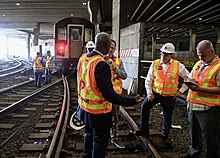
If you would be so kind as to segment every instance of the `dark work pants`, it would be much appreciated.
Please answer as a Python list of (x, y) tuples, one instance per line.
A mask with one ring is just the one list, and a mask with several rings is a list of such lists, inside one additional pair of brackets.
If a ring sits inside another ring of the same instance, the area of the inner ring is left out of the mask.
[(118, 125), (119, 119), (118, 114), (119, 116), (119, 111), (120, 105), (113, 104), (112, 106), (113, 120), (114, 123), (112, 128), (111, 131), (111, 137), (113, 137), (117, 138), (118, 134)]
[(51, 69), (50, 68), (46, 68), (45, 71), (45, 82), (47, 83), (51, 83)]
[(44, 72), (38, 71), (34, 71), (34, 74), (35, 86), (36, 87), (40, 88), (41, 87), (41, 83), (42, 73)]
[(163, 112), (162, 127), (162, 135), (166, 138), (168, 138), (169, 134), (169, 132), (171, 125), (173, 111), (175, 103), (175, 101), (174, 97), (165, 97), (160, 95), (156, 93), (154, 93), (154, 100), (152, 101), (148, 101), (147, 96), (144, 100), (141, 106), (141, 121), (140, 130), (142, 130), (148, 132), (149, 132), (149, 117), (151, 108), (154, 107), (155, 104), (160, 103), (162, 107)]
[(104, 158), (105, 156), (108, 145), (108, 143), (110, 135), (110, 129), (99, 130), (92, 128), (88, 126), (85, 127), (84, 140), (84, 145), (83, 158)]
[(220, 107), (212, 107), (212, 108), (206, 111), (195, 111), (189, 110), (188, 115), (190, 130), (189, 129), (190, 135), (191, 145), (189, 151), (190, 155), (194, 157), (199, 157), (202, 148), (202, 144), (204, 141), (205, 150), (206, 154), (206, 158), (220, 158)]

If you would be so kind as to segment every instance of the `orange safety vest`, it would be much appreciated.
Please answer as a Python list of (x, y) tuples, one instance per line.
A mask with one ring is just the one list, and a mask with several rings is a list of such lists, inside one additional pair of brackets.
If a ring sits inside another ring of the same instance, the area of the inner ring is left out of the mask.
[[(198, 82), (199, 86), (203, 88), (218, 86), (215, 79), (217, 74), (220, 70), (220, 58), (219, 58), (210, 65), (199, 75), (200, 68), (202, 64), (202, 61), (199, 61), (194, 65), (193, 69), (194, 71), (191, 78)], [(220, 95), (218, 94), (210, 94), (202, 92), (194, 92), (196, 91), (189, 90), (187, 97), (187, 101), (189, 101), (193, 103), (210, 106), (220, 106)]]
[(33, 59), (34, 62), (33, 67), (34, 70), (43, 70), (43, 65), (41, 63), (42, 57), (37, 57), (39, 58), (35, 57)]
[(100, 61), (104, 61), (104, 60), (100, 55), (96, 55), (91, 57), (87, 57), (87, 55), (83, 54), (79, 60), (78, 67), (77, 78), (78, 98), (78, 102), (81, 108), (87, 112), (94, 114), (102, 114), (110, 112), (112, 109), (112, 104), (104, 99), (104, 98), (97, 85), (95, 78), (95, 70), (96, 66)]
[[(117, 94), (121, 94), (122, 92), (122, 79), (119, 77), (115, 79), (112, 79), (113, 88), (114, 90)], [(120, 58), (113, 58), (113, 62), (115, 66), (115, 67), (119, 68), (121, 63), (121, 62)], [(113, 69), (111, 69), (111, 76), (113, 77), (115, 73)]]
[(52, 56), (48, 56), (46, 60), (46, 67), (48, 68), (52, 68), (53, 66), (52, 62), (51, 64)]
[(167, 70), (166, 74), (165, 75), (162, 68), (162, 64), (160, 63), (160, 59), (158, 59), (153, 62), (153, 75), (154, 79), (152, 89), (153, 87), (153, 91), (161, 95), (166, 96), (173, 96), (175, 95), (177, 90), (178, 90), (178, 86), (179, 72), (180, 62), (176, 60), (172, 60), (168, 69)]

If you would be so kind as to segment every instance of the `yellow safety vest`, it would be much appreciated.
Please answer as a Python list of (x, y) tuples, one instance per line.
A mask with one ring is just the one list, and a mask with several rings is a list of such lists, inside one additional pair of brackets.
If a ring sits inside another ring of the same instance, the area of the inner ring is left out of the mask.
[[(216, 80), (215, 79), (217, 74), (220, 70), (220, 59), (218, 59), (215, 61), (210, 65), (199, 75), (200, 68), (203, 62), (199, 61), (194, 65), (193, 70), (192, 79), (196, 80), (200, 86), (204, 88), (208, 87), (212, 87), (217, 86)], [(212, 94), (201, 92), (195, 92), (191, 90), (189, 90), (187, 97), (187, 101), (189, 101), (193, 103), (210, 106), (220, 106), (220, 95), (218, 94)]]
[[(122, 79), (119, 77), (115, 79), (112, 79), (113, 88), (114, 90), (117, 94), (121, 94), (122, 92)], [(121, 63), (121, 62), (120, 58), (115, 58), (113, 59), (113, 63), (114, 63), (116, 68), (119, 68)], [(115, 73), (114, 70), (111, 69), (111, 73), (112, 77), (113, 77)]]
[(83, 54), (79, 60), (78, 67), (77, 78), (78, 98), (78, 102), (81, 108), (85, 110), (87, 112), (94, 114), (102, 114), (110, 112), (112, 108), (112, 104), (104, 99), (104, 98), (97, 85), (95, 78), (95, 70), (96, 66), (100, 61), (104, 61), (104, 60), (100, 55), (96, 55), (91, 57), (87, 57), (87, 55)]
[(162, 68), (162, 64), (160, 63), (160, 59), (158, 59), (153, 62), (153, 77), (154, 77), (152, 89), (153, 89), (153, 91), (161, 95), (166, 96), (173, 96), (175, 95), (178, 88), (179, 70), (180, 65), (179, 61), (175, 60), (172, 60), (168, 69), (165, 75)]
[(46, 67), (49, 68), (53, 68), (53, 63), (51, 63), (52, 57), (53, 56), (48, 56), (46, 60)]
[(43, 70), (43, 65), (41, 63), (42, 57), (37, 57), (39, 58), (35, 57), (33, 59), (34, 62), (33, 67), (34, 70)]

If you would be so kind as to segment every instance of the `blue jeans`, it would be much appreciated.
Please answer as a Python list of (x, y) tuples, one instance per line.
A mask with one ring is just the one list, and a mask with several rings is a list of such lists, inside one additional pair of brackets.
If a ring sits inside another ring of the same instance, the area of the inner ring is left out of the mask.
[(41, 86), (41, 80), (43, 72), (41, 71), (34, 71), (34, 74), (35, 86), (36, 87), (40, 88)]
[(194, 157), (199, 157), (202, 147), (203, 141), (204, 143), (205, 151), (206, 155), (205, 153), (206, 158), (220, 158), (220, 107), (212, 107), (212, 108), (206, 111), (194, 111), (190, 110), (188, 113), (189, 127), (190, 127), (189, 131), (190, 135), (191, 147), (190, 145), (189, 151), (190, 155)]
[(85, 126), (84, 141), (84, 145), (83, 156), (81, 157), (86, 158), (104, 158), (105, 156), (108, 145), (108, 143), (110, 135), (110, 128), (109, 130), (103, 129), (105, 130), (99, 130), (92, 128), (88, 126)]
[(160, 103), (162, 107), (163, 112), (162, 127), (162, 133), (163, 137), (168, 138), (171, 125), (173, 111), (175, 103), (175, 101), (174, 97), (165, 97), (156, 93), (154, 93), (154, 100), (152, 101), (148, 101), (147, 97), (146, 97), (141, 106), (141, 119), (140, 130), (141, 130), (145, 131), (149, 133), (149, 117), (151, 108), (153, 108), (155, 104)]

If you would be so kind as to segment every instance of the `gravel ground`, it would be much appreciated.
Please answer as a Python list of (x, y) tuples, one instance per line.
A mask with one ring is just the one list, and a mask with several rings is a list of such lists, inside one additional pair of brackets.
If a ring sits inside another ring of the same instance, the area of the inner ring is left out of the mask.
[[(170, 158), (180, 158), (182, 154), (183, 155), (187, 153), (190, 143), (189, 133), (189, 129), (187, 117), (187, 113), (186, 102), (180, 99), (177, 99), (173, 114), (172, 125), (179, 126), (181, 127), (181, 129), (177, 128), (171, 128), (169, 137), (174, 147), (173, 152), (176, 153), (175, 156), (165, 156), (163, 157)], [(155, 107), (151, 109), (150, 118), (150, 129), (158, 129), (161, 131), (162, 118), (161, 107), (156, 105)], [(204, 158), (204, 151), (201, 156), (201, 158)]]

